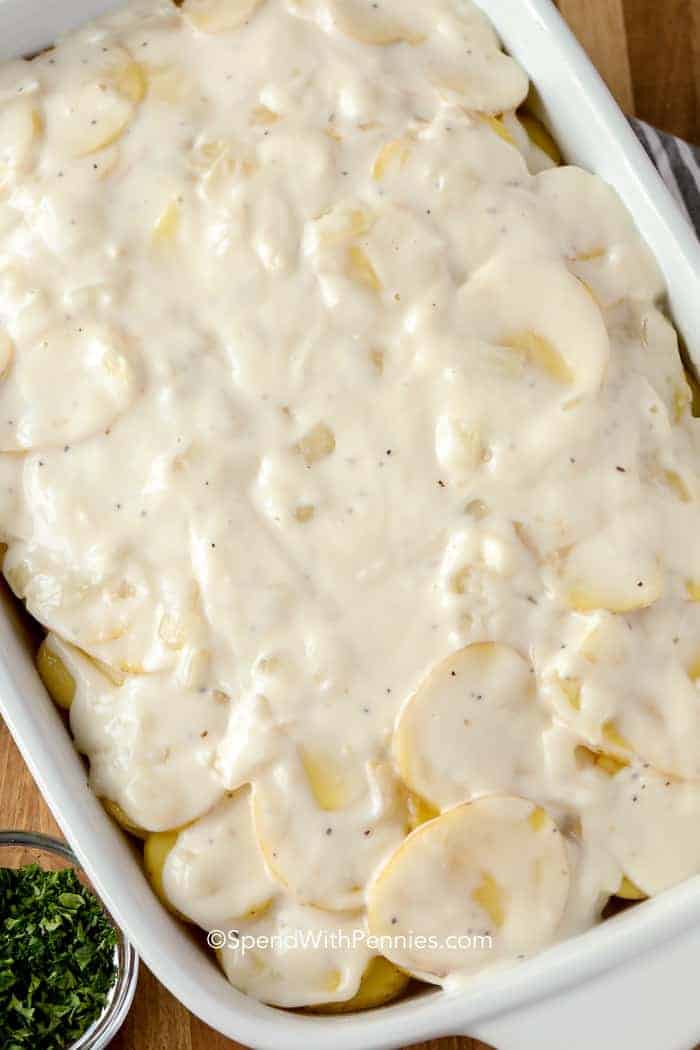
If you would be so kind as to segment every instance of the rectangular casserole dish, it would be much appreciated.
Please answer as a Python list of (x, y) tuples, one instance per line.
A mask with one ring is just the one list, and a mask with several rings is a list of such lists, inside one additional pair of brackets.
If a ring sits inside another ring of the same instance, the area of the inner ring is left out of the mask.
[[(189, 1009), (218, 1031), (258, 1050), (376, 1050), (403, 1047), (424, 1039), (467, 1033), (483, 1038), (503, 1050), (589, 1050), (593, 1046), (661, 1050), (686, 1050), (700, 1040), (700, 1015), (694, 967), (700, 959), (700, 876), (514, 969), (486, 975), (458, 994), (435, 990), (374, 1012), (335, 1018), (310, 1017), (276, 1010), (243, 996), (229, 985), (214, 963), (156, 900), (129, 845), (87, 787), (85, 769), (34, 668), (31, 649), (16, 609), (6, 595), (0, 615), (0, 709), (55, 817), (103, 897), (153, 972)], [(479, 0), (508, 49), (527, 71), (537, 92), (542, 114), (567, 159), (597, 173), (617, 188), (662, 267), (669, 290), (668, 309), (692, 357), (700, 365), (700, 247), (600, 79), (549, 0)], [(0, 59), (37, 52), (59, 34), (119, 4), (121, 0), (0, 0)]]

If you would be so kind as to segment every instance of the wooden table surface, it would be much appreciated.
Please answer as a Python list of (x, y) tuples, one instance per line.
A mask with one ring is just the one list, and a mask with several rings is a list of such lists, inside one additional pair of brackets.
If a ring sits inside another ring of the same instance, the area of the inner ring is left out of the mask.
[[(700, 143), (700, 0), (559, 0), (558, 7), (575, 31), (625, 111), (637, 115), (663, 129)], [(139, 989), (131, 1014), (120, 1036), (112, 1045), (115, 1050), (235, 1050), (236, 1045), (216, 1034), (192, 1016), (142, 967)], [(56, 832), (56, 828), (4, 725), (0, 725), (0, 826)], [(477, 1050), (483, 1045), (469, 1039), (446, 1039), (423, 1044), (420, 1050)]]

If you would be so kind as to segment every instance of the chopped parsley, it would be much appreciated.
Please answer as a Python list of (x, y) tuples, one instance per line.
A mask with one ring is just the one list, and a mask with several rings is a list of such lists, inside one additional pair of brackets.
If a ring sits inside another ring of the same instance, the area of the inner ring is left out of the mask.
[(0, 868), (0, 1026), (3, 1050), (64, 1050), (79, 1038), (101, 1014), (117, 975), (115, 959), (116, 933), (95, 895), (81, 884), (74, 870), (47, 871), (35, 864), (16, 869)]

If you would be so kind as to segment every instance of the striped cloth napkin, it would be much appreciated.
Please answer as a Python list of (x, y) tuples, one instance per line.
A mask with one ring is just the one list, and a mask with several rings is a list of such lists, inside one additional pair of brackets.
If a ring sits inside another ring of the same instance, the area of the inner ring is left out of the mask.
[(632, 118), (631, 123), (638, 138), (645, 149), (688, 220), (700, 239), (700, 148), (689, 144), (680, 139), (660, 131), (641, 121)]

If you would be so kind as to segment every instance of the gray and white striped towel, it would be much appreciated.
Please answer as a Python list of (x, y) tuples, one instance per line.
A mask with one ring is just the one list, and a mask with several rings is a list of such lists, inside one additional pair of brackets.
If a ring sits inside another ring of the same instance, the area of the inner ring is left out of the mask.
[(634, 119), (630, 121), (637, 136), (682, 210), (700, 238), (700, 148), (689, 144), (682, 140), (660, 131), (641, 121)]

